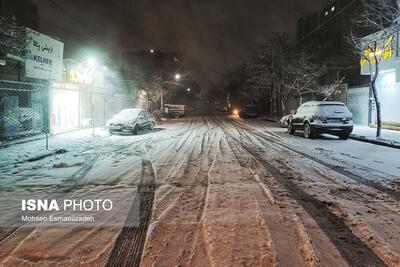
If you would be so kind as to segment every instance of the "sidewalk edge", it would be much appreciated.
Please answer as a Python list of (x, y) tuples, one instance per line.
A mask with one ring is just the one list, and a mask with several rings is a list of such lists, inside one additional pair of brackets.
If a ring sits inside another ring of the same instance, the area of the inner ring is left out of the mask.
[(382, 139), (383, 140), (379, 140), (368, 138), (364, 136), (353, 134), (352, 134), (348, 137), (351, 139), (359, 141), (373, 144), (383, 146), (389, 147), (397, 149), (400, 149), (400, 143), (398, 142)]

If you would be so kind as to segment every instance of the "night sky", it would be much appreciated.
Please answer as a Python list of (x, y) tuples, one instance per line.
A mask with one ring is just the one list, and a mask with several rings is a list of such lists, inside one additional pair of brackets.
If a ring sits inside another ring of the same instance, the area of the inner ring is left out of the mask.
[(173, 51), (178, 53), (184, 62), (185, 68), (189, 70), (202, 86), (206, 87), (220, 79), (222, 74), (228, 69), (246, 60), (260, 44), (275, 32), (288, 32), (294, 39), (297, 19), (301, 14), (309, 12), (321, 7), (327, 1), (317, 0), (186, 0), (109, 0), (70, 0), (66, 1), (56, 0), (33, 0), (39, 5), (40, 19), (40, 32), (60, 38), (65, 44), (65, 58), (87, 57), (93, 54), (105, 52), (111, 55), (117, 55), (124, 50), (158, 49), (164, 51)]

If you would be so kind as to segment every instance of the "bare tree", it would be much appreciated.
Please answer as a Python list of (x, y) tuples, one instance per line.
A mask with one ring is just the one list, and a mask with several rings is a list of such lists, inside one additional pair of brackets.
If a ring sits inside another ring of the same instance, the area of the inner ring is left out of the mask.
[(282, 111), (286, 114), (287, 105), (290, 96), (298, 96), (301, 104), (303, 96), (309, 94), (316, 94), (319, 88), (318, 83), (319, 78), (326, 72), (326, 65), (313, 60), (313, 55), (304, 51), (300, 52), (296, 51), (292, 45), (283, 39), (276, 39), (273, 47), (271, 53), (272, 60), (271, 64), (270, 71), (274, 81), (275, 90), (279, 93)]
[(18, 25), (15, 20), (15, 16), (11, 14), (4, 16), (0, 16), (0, 44), (2, 52), (20, 56), (24, 56), (26, 52), (27, 43), (26, 34), (26, 28)]
[(153, 75), (148, 83), (147, 83), (142, 86), (142, 90), (145, 92), (147, 99), (150, 103), (150, 108), (152, 111), (155, 107), (155, 104), (159, 102), (161, 98), (163, 88), (164, 84), (163, 83), (164, 81), (162, 73), (158, 73), (158, 74)]
[(374, 33), (364, 37), (352, 33), (348, 39), (353, 47), (354, 52), (360, 56), (362, 65), (368, 65), (371, 77), (370, 84), (375, 102), (377, 115), (377, 128), (376, 137), (381, 137), (382, 118), (381, 117), (381, 105), (376, 85), (380, 70), (380, 63), (383, 59), (387, 59), (393, 57), (394, 45), (394, 39), (400, 29), (400, 25), (398, 21), (400, 17), (400, 13), (398, 1), (394, 0), (361, 0), (362, 4), (363, 10), (359, 17), (354, 20), (354, 25), (361, 29), (363, 28)]
[(343, 87), (343, 82), (345, 78), (344, 75), (341, 79), (337, 79), (331, 83), (329, 84), (324, 85), (319, 88), (318, 89), (316, 93), (320, 94), (323, 98), (324, 97), (323, 101), (330, 100), (334, 96), (337, 94), (341, 93), (341, 91)]
[(176, 88), (181, 88), (185, 86), (180, 82), (190, 77), (190, 73), (188, 72), (180, 74), (179, 81), (174, 76), (174, 72), (170, 73), (166, 73), (161, 70), (159, 73), (152, 75), (148, 82), (144, 82), (142, 88), (141, 88), (145, 93), (148, 100), (151, 104), (151, 110), (157, 109), (156, 108), (155, 104), (160, 103), (159, 109), (162, 110), (163, 106), (163, 99), (171, 95)]
[(284, 72), (287, 78), (283, 80), (283, 85), (288, 91), (292, 91), (299, 96), (301, 105), (303, 96), (309, 94), (319, 94), (319, 88), (318, 81), (321, 76), (326, 73), (326, 68), (325, 64), (316, 63), (312, 61), (312, 56), (304, 52), (303, 53), (293, 54), (291, 58), (289, 58), (284, 66)]
[(287, 107), (290, 96), (298, 96), (301, 102), (302, 97), (307, 94), (321, 94), (321, 88), (317, 85), (320, 78), (326, 71), (326, 65), (315, 60), (313, 55), (304, 51), (300, 52), (295, 49), (292, 43), (289, 42), (287, 36), (279, 35), (275, 35), (267, 44), (262, 46), (259, 51), (248, 64), (244, 64), (224, 77), (228, 80), (229, 93), (235, 92), (235, 94), (248, 99), (259, 99), (263, 96), (267, 96), (266, 98), (271, 109), (271, 115), (278, 115), (278, 108), (283, 114), (287, 114)]

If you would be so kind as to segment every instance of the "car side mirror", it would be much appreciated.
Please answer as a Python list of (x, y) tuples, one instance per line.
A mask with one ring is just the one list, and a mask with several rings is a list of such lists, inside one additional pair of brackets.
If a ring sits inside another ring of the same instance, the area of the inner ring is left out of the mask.
[(291, 115), (295, 115), (296, 114), (296, 110), (291, 110)]

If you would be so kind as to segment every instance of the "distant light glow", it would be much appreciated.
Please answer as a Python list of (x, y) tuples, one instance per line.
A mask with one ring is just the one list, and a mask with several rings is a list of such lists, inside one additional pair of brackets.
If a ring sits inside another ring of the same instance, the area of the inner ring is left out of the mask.
[(329, 13), (327, 10), (325, 13), (325, 15), (326, 17)]
[(179, 73), (175, 74), (175, 78), (174, 76), (175, 80), (177, 80), (177, 81), (181, 79), (181, 74), (180, 75)]
[(88, 65), (91, 66), (95, 66), (96, 64), (96, 60), (93, 58), (89, 58), (88, 61)]
[(191, 88), (187, 88), (187, 91), (190, 92), (191, 90)]
[(154, 49), (150, 49), (150, 53), (154, 54), (153, 53), (155, 52)]
[(336, 11), (335, 10), (335, 6), (332, 6), (331, 9), (332, 12)]

